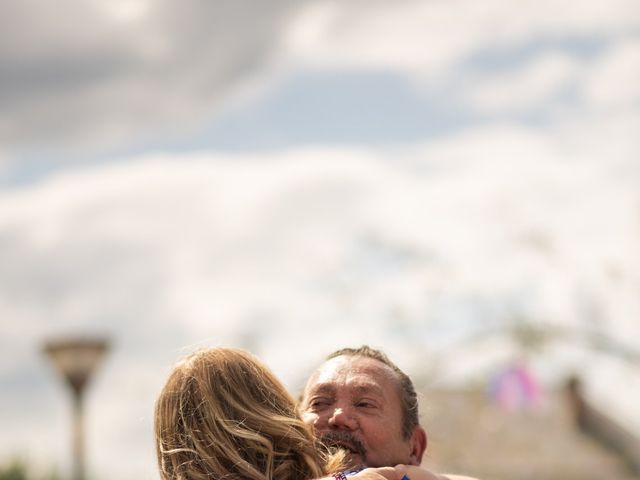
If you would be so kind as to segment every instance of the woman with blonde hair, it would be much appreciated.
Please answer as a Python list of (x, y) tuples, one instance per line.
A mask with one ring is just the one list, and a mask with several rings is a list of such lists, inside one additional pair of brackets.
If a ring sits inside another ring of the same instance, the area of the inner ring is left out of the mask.
[[(311, 431), (298, 414), (295, 401), (275, 375), (254, 356), (241, 350), (229, 348), (212, 348), (189, 355), (174, 368), (156, 403), (155, 410), (155, 429), (157, 456), (162, 480), (307, 480), (329, 475), (335, 479), (346, 478), (344, 473), (338, 473), (342, 462), (340, 454), (331, 454), (316, 443)], [(356, 480), (398, 480), (402, 477), (393, 467), (368, 468), (350, 477)]]

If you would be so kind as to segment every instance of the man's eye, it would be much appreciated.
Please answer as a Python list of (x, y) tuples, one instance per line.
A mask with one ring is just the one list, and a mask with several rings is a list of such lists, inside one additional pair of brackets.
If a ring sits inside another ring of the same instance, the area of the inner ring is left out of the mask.
[(363, 401), (359, 401), (356, 403), (356, 407), (367, 408), (376, 408), (376, 404), (374, 402), (366, 400), (361, 400)]
[(309, 406), (313, 408), (321, 408), (329, 405), (330, 401), (327, 399), (314, 399), (310, 401)]

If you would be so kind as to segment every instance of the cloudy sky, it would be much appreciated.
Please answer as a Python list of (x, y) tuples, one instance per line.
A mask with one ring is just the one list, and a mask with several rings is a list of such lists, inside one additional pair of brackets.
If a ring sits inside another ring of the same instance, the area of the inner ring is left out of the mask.
[(39, 349), (43, 339), (68, 334), (104, 334), (114, 345), (88, 397), (89, 464), (94, 479), (157, 479), (151, 432), (153, 402), (173, 362), (197, 346), (239, 345), (257, 352), (293, 390), (326, 352), (345, 345), (367, 343), (383, 347), (416, 377), (437, 384), (486, 381), (488, 375), (523, 354), (514, 333), (528, 329), (543, 335), (542, 350), (527, 353), (531, 369), (549, 386), (575, 370), (586, 378), (590, 396), (640, 432), (640, 377), (637, 373), (640, 325), (640, 5), (636, 0), (553, 2), (544, 0), (292, 1), (8, 0), (0, 3), (0, 419), (0, 462), (19, 455), (38, 465), (69, 469), (69, 401)]

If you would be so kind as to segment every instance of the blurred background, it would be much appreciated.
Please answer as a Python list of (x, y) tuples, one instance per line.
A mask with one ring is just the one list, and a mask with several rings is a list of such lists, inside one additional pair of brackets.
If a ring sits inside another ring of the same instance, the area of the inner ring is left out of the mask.
[[(104, 336), (111, 347), (88, 387), (86, 402), (87, 472), (90, 479), (158, 479), (152, 435), (153, 402), (176, 359), (199, 347), (222, 345), (242, 346), (261, 356), (294, 392), (325, 354), (340, 347), (367, 343), (382, 348), (414, 377), (423, 394), (423, 419), (432, 439), (427, 461), (445, 469), (488, 478), (633, 478), (635, 450), (625, 447), (640, 433), (640, 4), (634, 0), (553, 2), (545, 0), (297, 1), (5, 0), (0, 7), (0, 471), (38, 478), (68, 478), (71, 470), (71, 404), (67, 390), (42, 352), (45, 340), (67, 336)], [(560, 392), (571, 375), (583, 381), (580, 397), (566, 397)], [(560, 467), (586, 457), (592, 477)], [(618, 437), (603, 434), (597, 423), (613, 422)]]

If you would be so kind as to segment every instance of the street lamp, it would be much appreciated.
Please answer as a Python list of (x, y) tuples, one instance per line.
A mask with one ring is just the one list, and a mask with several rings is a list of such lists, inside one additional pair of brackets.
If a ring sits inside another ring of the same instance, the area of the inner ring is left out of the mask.
[(102, 338), (66, 338), (45, 342), (43, 351), (50, 359), (56, 368), (62, 375), (71, 389), (73, 398), (73, 476), (73, 480), (85, 480), (84, 455), (83, 408), (83, 393), (91, 375), (95, 370), (109, 347), (107, 340)]

